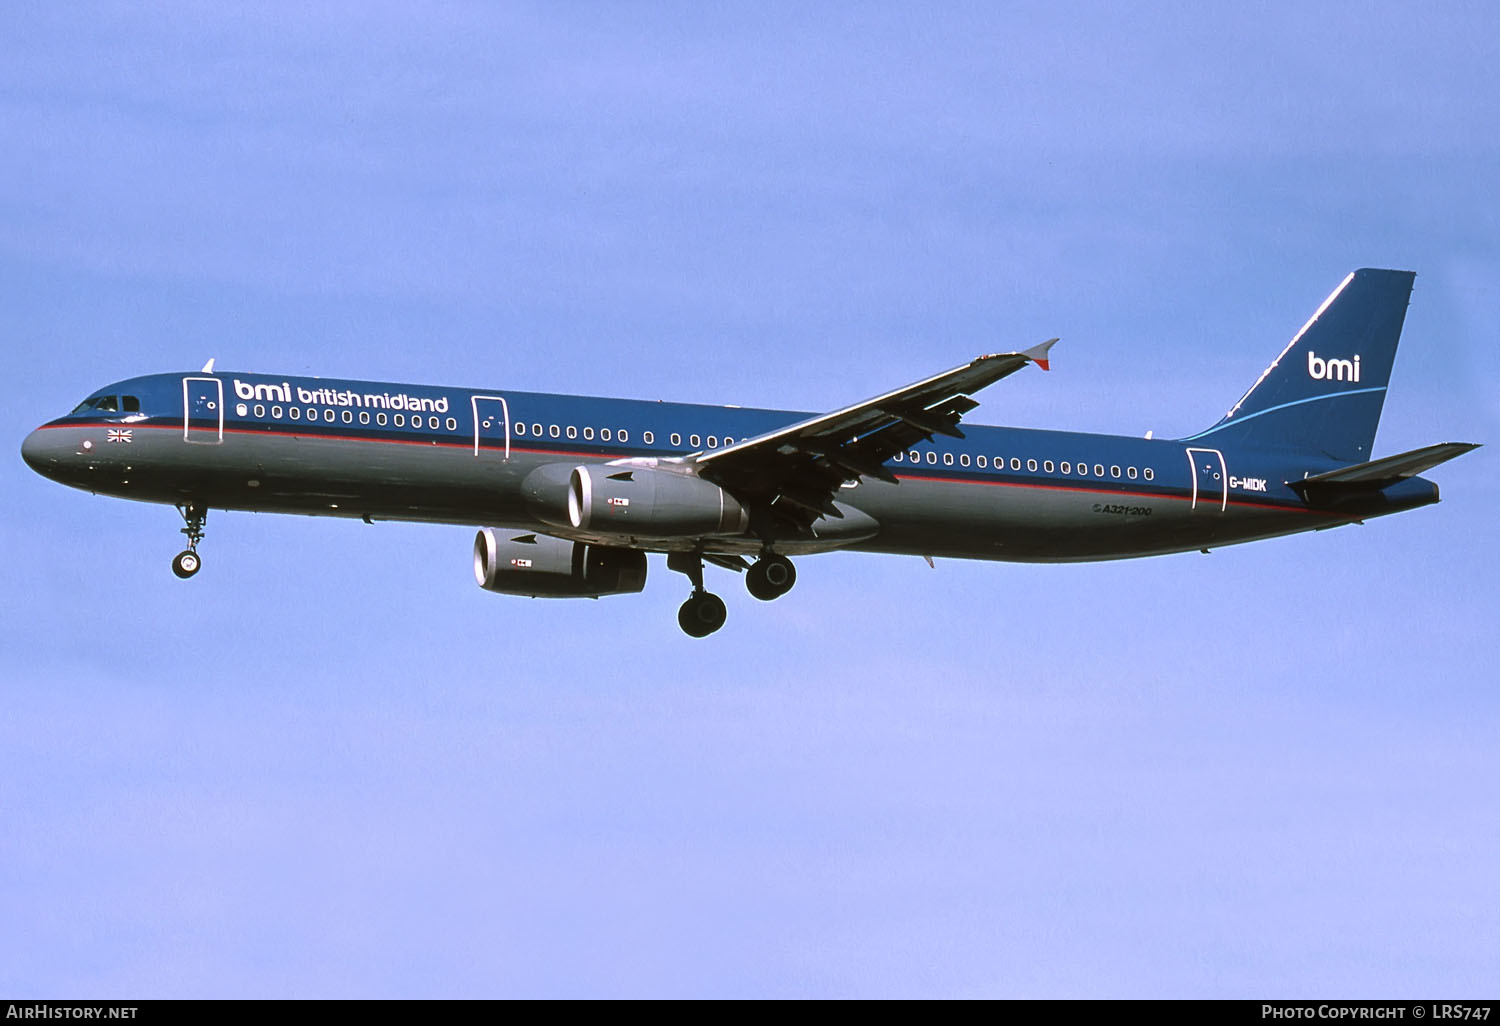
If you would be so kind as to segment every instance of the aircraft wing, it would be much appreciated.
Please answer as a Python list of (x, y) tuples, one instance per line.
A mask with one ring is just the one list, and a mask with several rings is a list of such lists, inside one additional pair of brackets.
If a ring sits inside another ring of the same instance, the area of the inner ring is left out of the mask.
[(701, 476), (725, 488), (742, 501), (768, 510), (804, 531), (820, 516), (843, 517), (832, 501), (842, 484), (867, 476), (897, 484), (883, 464), (896, 453), (937, 434), (964, 438), (957, 425), (963, 415), (979, 405), (970, 395), (1033, 362), (1048, 370), (1048, 351), (1058, 339), (1054, 338), (1024, 351), (981, 356), (964, 365), (854, 405), (751, 438), (722, 449), (688, 457)]

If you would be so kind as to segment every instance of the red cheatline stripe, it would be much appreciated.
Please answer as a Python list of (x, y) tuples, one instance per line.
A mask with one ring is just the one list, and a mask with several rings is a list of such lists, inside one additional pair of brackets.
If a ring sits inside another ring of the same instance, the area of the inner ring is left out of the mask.
[[(1170, 493), (1094, 488), (1065, 485), (907, 474), (895, 474), (899, 479), (944, 483), (1034, 489), (1191, 502), (1191, 495)], [(376, 438), (350, 434), (326, 434), (292, 430), (280, 426), (270, 429), (225, 428), (223, 433), (257, 436), (279, 436), (376, 444), (394, 444), (444, 447), (472, 451), (474, 444), (472, 437), (461, 442), (414, 438)], [(1339, 515), (1297, 506), (1229, 498), (1228, 505), (1246, 508), (1335, 517)], [(612, 453), (529, 448), (512, 444), (509, 450), (513, 453), (578, 457), (590, 455), (608, 456)], [(43, 424), (42, 429), (104, 426), (99, 423), (80, 423), (76, 422)], [(182, 431), (181, 425), (137, 423), (131, 428)], [(1200, 496), (1199, 504), (1211, 506), (1214, 500)], [(503, 444), (480, 447), (494, 449), (503, 448)]]

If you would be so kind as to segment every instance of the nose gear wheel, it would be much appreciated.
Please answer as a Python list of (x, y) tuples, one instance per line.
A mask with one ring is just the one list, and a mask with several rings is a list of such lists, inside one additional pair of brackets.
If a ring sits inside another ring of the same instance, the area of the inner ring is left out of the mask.
[(187, 579), (195, 575), (201, 568), (202, 561), (196, 550), (198, 543), (203, 540), (207, 512), (206, 508), (190, 503), (176, 506), (186, 525), (181, 531), (187, 538), (189, 546), (174, 557), (171, 564), (173, 573), (181, 579)]

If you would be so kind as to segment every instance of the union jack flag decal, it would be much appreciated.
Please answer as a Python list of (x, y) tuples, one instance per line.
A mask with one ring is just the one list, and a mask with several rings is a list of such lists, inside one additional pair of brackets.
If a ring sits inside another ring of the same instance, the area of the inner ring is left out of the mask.
[(114, 443), (132, 443), (132, 430), (128, 429), (109, 429), (107, 433), (107, 442)]

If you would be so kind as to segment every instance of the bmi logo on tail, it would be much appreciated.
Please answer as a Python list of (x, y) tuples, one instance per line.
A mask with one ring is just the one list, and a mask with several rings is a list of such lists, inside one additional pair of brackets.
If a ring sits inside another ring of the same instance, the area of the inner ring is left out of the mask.
[(1349, 381), (1357, 383), (1360, 381), (1360, 355), (1355, 355), (1352, 360), (1331, 358), (1327, 359), (1318, 357), (1309, 349), (1308, 356), (1308, 373), (1311, 378), (1317, 380), (1328, 380)]

